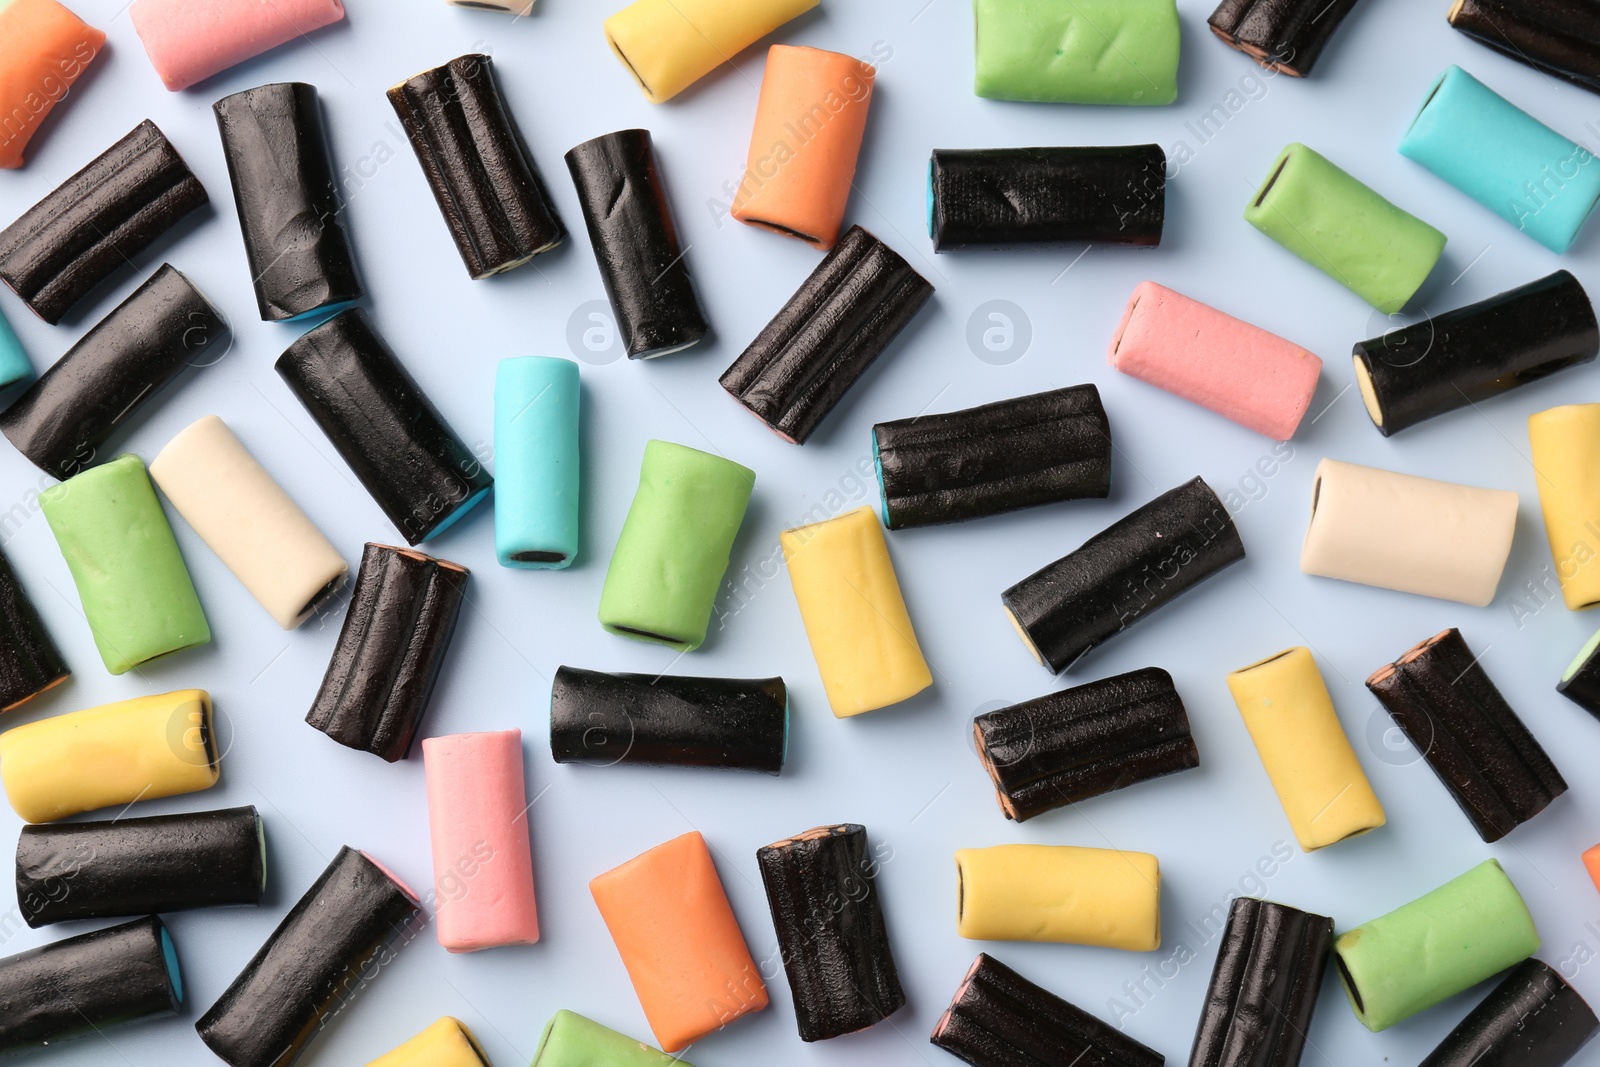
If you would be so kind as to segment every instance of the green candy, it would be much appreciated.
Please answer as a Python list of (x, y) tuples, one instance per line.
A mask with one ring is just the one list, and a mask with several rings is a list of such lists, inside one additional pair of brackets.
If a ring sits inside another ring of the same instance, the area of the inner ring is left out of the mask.
[(1442, 232), (1401, 209), (1302, 143), (1288, 145), (1270, 168), (1268, 180), (1259, 188), (1243, 216), (1250, 224), (1305, 261), (1322, 270), (1387, 315), (1400, 311), (1424, 282), (1442, 254), (1447, 238)]
[(557, 1011), (545, 1028), (532, 1061), (532, 1067), (690, 1067), (688, 1063), (565, 1009)]
[(668, 645), (679, 651), (690, 651), (703, 644), (719, 587), (754, 485), (754, 472), (734, 462), (680, 445), (652, 439), (646, 445), (638, 487), (610, 563), (601, 596), (598, 618), (607, 632)]
[(1371, 1031), (1378, 1032), (1465, 990), (1534, 954), (1540, 946), (1539, 936), (1526, 905), (1498, 862), (1491, 859), (1401, 908), (1339, 935), (1333, 949), (1348, 998), (1359, 1020)]
[(1181, 28), (1175, 0), (974, 0), (976, 31), (976, 96), (1002, 100), (1093, 104), (1164, 105), (1176, 100)]
[(117, 676), (157, 656), (209, 642), (212, 634), (167, 519), (139, 456), (124, 455), (87, 470), (39, 495), (40, 504), (73, 577), (83, 609), (106, 668)]

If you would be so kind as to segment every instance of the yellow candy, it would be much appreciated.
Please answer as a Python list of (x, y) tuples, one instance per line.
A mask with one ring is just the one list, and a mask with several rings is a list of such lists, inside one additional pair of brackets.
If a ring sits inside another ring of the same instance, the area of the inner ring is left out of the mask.
[(1545, 525), (1557, 577), (1566, 606), (1572, 610), (1586, 610), (1600, 603), (1600, 403), (1559, 406), (1530, 416), (1528, 422), (1532, 458)]
[(370, 1063), (367, 1067), (486, 1067), (488, 1061), (468, 1028), (457, 1019), (445, 1015), (409, 1040)]
[(1157, 857), (1145, 853), (1080, 847), (1015, 844), (956, 851), (960, 888), (958, 933), (963, 939), (1059, 942), (1153, 952), (1160, 945), (1159, 868)]
[(639, 83), (649, 100), (659, 103), (674, 96), (758, 40), (817, 5), (818, 0), (639, 0), (606, 19), (603, 26), (609, 46)]

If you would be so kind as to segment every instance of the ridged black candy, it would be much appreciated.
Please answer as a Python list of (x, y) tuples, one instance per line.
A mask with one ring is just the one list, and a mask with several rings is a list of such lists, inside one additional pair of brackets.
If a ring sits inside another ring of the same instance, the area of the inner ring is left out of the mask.
[(898, 529), (967, 520), (1063, 500), (1106, 497), (1110, 492), (1112, 443), (1109, 421), (1095, 385), (1087, 384), (1038, 393), (945, 414), (925, 415), (874, 425), (874, 446), (886, 526)]
[(1457, 0), (1448, 15), (1451, 26), (1489, 47), (1531, 67), (1600, 94), (1600, 7), (1591, 0)]
[(1297, 77), (1307, 76), (1344, 19), (1356, 5), (1357, 0), (1223, 0), (1207, 21), (1213, 32), (1229, 45), (1254, 57), (1262, 66)]
[(556, 671), (551, 694), (550, 742), (554, 762), (610, 765), (621, 763), (723, 768), (780, 774), (785, 759), (788, 724), (788, 694), (782, 678), (730, 679), (605, 673), (563, 666)]
[(16, 850), (16, 889), (19, 908), (31, 928), (71, 920), (105, 918), (217, 906), (259, 904), (264, 891), (265, 867), (261, 820), (256, 808), (250, 807), (97, 822), (24, 825)]
[(857, 823), (818, 827), (757, 850), (757, 857), (796, 1014), (800, 1038), (807, 1042), (829, 1039), (868, 1028), (896, 1011), (906, 1003), (890, 948), (875, 878), (879, 862), (869, 848), (865, 828)]
[(1030, 244), (1094, 243), (1154, 247), (1160, 244), (1164, 222), (1166, 158), (1158, 144), (1122, 146), (934, 150), (930, 164), (930, 232), (936, 252)]
[(1531, 957), (1512, 970), (1418, 1066), (1423, 1067), (1562, 1067), (1572, 1061), (1600, 1028), (1600, 1021), (1580, 994), (1555, 969)]
[(341, 216), (317, 90), (309, 84), (288, 82), (267, 84), (222, 98), (213, 105), (228, 168), (261, 319), (271, 321), (287, 320), (358, 299), (363, 293)]
[(1569, 667), (1557, 686), (1557, 691), (1600, 720), (1600, 638), (1592, 637)]
[(1094, 647), (1245, 556), (1244, 546), (1224, 504), (1204, 481), (1198, 477), (1159, 496), (1085, 542), (1080, 548), (1029, 576), (1001, 594), (1003, 606), (1042, 663), (1058, 674)]
[(8, 711), (66, 679), (70, 674), (70, 670), (6, 556), (0, 551), (0, 712)]
[(719, 379), (723, 388), (783, 438), (801, 445), (930, 297), (934, 288), (897, 253), (860, 226), (852, 226), (775, 317)]
[(47, 196), (0, 233), (0, 276), (45, 322), (56, 324), (89, 290), (124, 266), (182, 218), (209, 201), (206, 191), (155, 123), (146, 120)]
[(578, 195), (593, 250), (625, 349), (630, 358), (651, 358), (687, 348), (702, 339), (709, 329), (694, 288), (663, 183), (656, 166), (650, 131), (630, 128), (607, 134), (577, 145), (564, 156)]
[(1365, 683), (1439, 777), (1485, 842), (1494, 842), (1545, 809), (1569, 787), (1547, 754), (1493, 684), (1457, 629), (1451, 628), (1413, 647), (1397, 661), (1376, 671)]
[(204, 366), (220, 358), (230, 331), (218, 312), (181, 272), (164, 263), (147, 281), (88, 332), (0, 415), (0, 431), (34, 464), (55, 478), (66, 479), (97, 463), (100, 447), (187, 366)]

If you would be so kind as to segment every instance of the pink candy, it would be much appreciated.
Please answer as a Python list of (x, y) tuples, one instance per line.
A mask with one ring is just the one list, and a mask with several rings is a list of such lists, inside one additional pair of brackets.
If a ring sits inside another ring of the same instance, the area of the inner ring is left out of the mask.
[(153, 65), (169, 90), (181, 90), (273, 48), (345, 18), (341, 0), (134, 0), (128, 13)]

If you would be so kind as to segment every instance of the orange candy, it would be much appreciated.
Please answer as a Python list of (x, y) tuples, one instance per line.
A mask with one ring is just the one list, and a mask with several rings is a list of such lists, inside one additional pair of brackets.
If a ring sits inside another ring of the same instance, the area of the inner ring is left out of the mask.
[(55, 0), (0, 0), (0, 97), (0, 169), (21, 168), (26, 145), (50, 111), (65, 98), (74, 82), (96, 57), (105, 40), (105, 33), (88, 25)]
[(1597, 889), (1600, 889), (1600, 843), (1582, 853), (1582, 860), (1591, 878), (1595, 882)]

